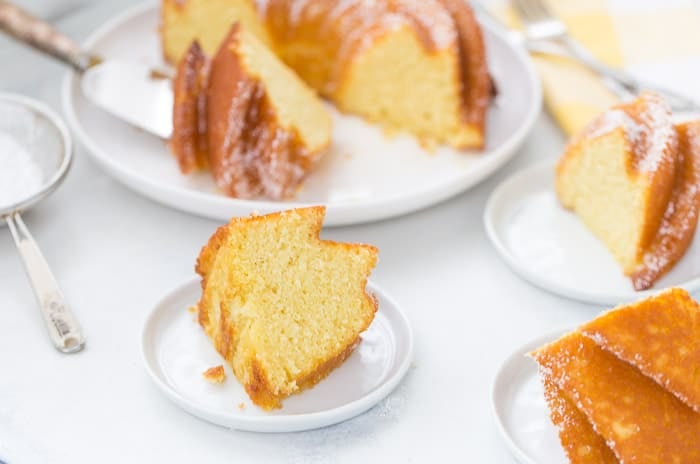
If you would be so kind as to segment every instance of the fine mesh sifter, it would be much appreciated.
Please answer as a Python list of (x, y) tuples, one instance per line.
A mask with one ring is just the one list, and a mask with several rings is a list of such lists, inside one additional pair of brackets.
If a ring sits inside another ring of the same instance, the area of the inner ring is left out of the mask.
[(45, 105), (24, 97), (0, 93), (0, 217), (6, 221), (11, 232), (36, 296), (52, 342), (58, 350), (64, 353), (79, 352), (84, 346), (85, 342), (80, 326), (68, 306), (48, 265), (21, 217), (20, 213), (29, 208), (54, 191), (65, 177), (71, 164), (72, 156), (72, 143), (67, 129), (58, 116)]

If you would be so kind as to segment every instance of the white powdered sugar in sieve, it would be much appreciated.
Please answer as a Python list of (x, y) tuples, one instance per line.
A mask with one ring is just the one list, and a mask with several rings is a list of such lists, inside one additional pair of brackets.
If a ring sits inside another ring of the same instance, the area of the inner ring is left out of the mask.
[(0, 210), (13, 206), (25, 200), (40, 190), (43, 180), (42, 170), (34, 160), (28, 150), (19, 143), (16, 138), (5, 132), (0, 132)]

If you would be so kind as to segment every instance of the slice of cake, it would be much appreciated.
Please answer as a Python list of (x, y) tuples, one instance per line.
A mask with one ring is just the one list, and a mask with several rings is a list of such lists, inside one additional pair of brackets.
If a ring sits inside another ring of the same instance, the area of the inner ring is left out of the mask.
[(610, 311), (581, 327), (582, 334), (595, 340), (596, 344), (634, 366), (647, 376), (653, 379), (700, 414), (700, 307), (684, 289), (671, 289), (656, 296), (631, 305), (621, 307)]
[(594, 341), (576, 331), (532, 353), (535, 360), (541, 365), (541, 374), (559, 388), (586, 417), (621, 462), (632, 462), (640, 464), (679, 463), (700, 463), (700, 447), (697, 442), (700, 435), (700, 416), (670, 393), (632, 366), (597, 346)]
[(700, 145), (698, 141), (697, 124), (673, 126), (668, 105), (659, 97), (650, 93), (645, 93), (632, 103), (620, 105), (606, 112), (594, 121), (580, 134), (572, 139), (556, 170), (556, 191), (563, 206), (574, 211), (584, 223), (608, 248), (622, 267), (625, 274), (631, 277), (634, 288), (638, 290), (649, 288), (683, 256), (693, 238), (700, 208)]
[(217, 185), (227, 195), (239, 198), (267, 198), (277, 200), (293, 197), (306, 177), (330, 145), (332, 123), (330, 115), (317, 95), (266, 47), (237, 23), (233, 27), (209, 64), (195, 42), (181, 61), (175, 83), (174, 127), (170, 147), (183, 168), (192, 165), (191, 159), (199, 160), (201, 151), (206, 149), (206, 161)]
[(254, 403), (267, 410), (280, 407), (283, 399), (317, 383), (348, 357), (360, 341), (360, 334), (372, 323), (378, 302), (365, 289), (368, 277), (377, 260), (377, 248), (367, 245), (338, 243), (318, 239), (326, 208), (315, 207), (247, 218), (234, 218), (229, 224), (218, 229), (201, 252), (195, 269), (202, 278), (202, 296), (198, 305), (199, 322), (218, 351), (226, 360)]

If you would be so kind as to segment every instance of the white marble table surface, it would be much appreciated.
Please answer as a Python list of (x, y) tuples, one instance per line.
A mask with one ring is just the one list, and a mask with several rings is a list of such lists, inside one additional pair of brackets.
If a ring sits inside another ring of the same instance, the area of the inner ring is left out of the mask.
[[(557, 156), (564, 139), (549, 117), (543, 114), (516, 159), (494, 177), (468, 192), (428, 210), (389, 221), (324, 231), (323, 236), (338, 240), (362, 241), (377, 245), (382, 253), (372, 279), (395, 297), (410, 317), (416, 336), (415, 364), (401, 385), (386, 400), (362, 416), (332, 427), (303, 433), (269, 435), (231, 431), (208, 424), (183, 412), (160, 394), (148, 378), (140, 359), (139, 339), (143, 317), (162, 294), (192, 275), (195, 256), (218, 223), (169, 209), (131, 192), (107, 176), (90, 160), (81, 146), (77, 148), (75, 163), (63, 187), (25, 216), (86, 332), (89, 344), (82, 354), (61, 356), (49, 343), (40, 315), (7, 228), (0, 228), (0, 459), (12, 464), (51, 463), (276, 463), (441, 462), (506, 463), (513, 462), (497, 431), (491, 413), (490, 393), (492, 378), (502, 359), (518, 346), (556, 327), (571, 326), (593, 316), (600, 309), (559, 298), (532, 287), (514, 275), (498, 257), (486, 238), (481, 215), (489, 193), (507, 175), (527, 165)], [(37, 97), (60, 111), (59, 85), (66, 69), (27, 49), (0, 39), (0, 89)], [(59, 18), (57, 24), (77, 40), (134, 0), (96, 2)]]

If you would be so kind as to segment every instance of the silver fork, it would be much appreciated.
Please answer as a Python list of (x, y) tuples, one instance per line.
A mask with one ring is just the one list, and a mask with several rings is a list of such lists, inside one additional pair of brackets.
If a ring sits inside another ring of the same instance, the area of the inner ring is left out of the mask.
[(614, 83), (611, 87), (621, 99), (626, 100), (637, 95), (645, 90), (653, 91), (666, 99), (673, 111), (678, 112), (700, 111), (700, 104), (682, 95), (664, 88), (640, 81), (629, 74), (625, 72), (607, 65), (599, 60), (569, 35), (568, 30), (564, 23), (553, 15), (543, 0), (513, 0), (516, 11), (524, 26), (524, 33), (527, 40), (536, 43), (553, 43), (563, 48), (569, 56), (586, 66), (605, 80)]

